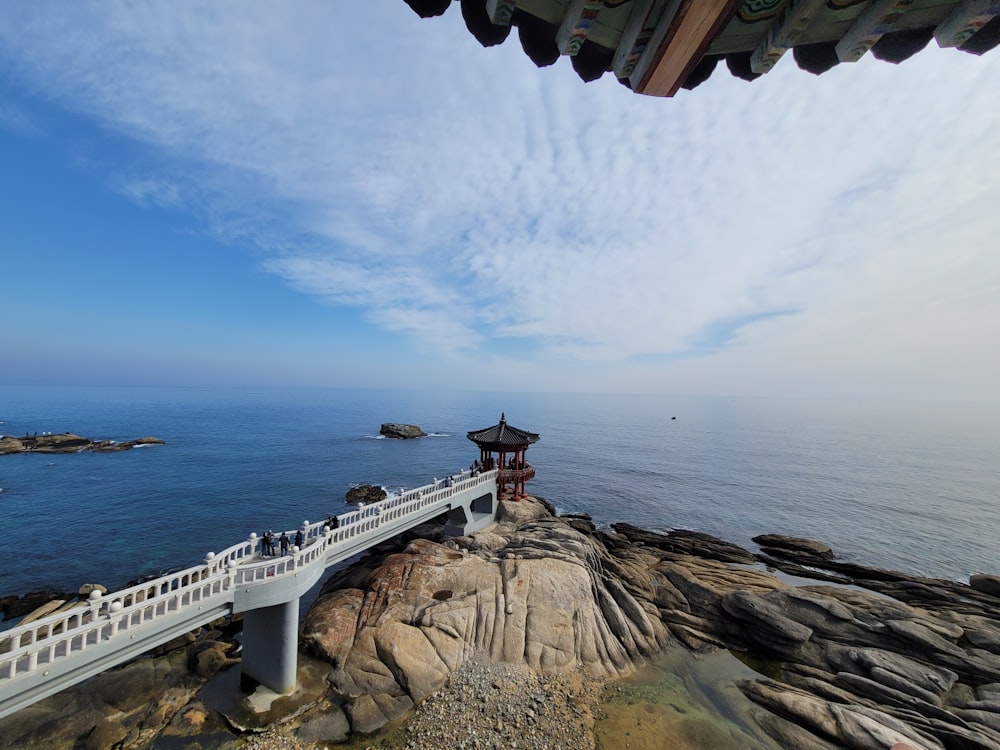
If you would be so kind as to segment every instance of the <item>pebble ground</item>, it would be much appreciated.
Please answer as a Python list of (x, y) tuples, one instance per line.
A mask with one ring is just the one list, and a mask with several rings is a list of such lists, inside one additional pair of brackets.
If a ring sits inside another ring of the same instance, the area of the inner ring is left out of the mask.
[[(592, 750), (594, 746), (594, 713), (602, 695), (603, 684), (592, 677), (574, 672), (543, 677), (525, 666), (492, 662), (484, 658), (472, 658), (450, 676), (448, 683), (414, 710), (402, 726), (383, 737), (350, 745), (364, 750)], [(254, 750), (315, 750), (324, 746), (302, 742), (287, 730), (277, 728), (251, 738), (244, 747)]]
[(502, 750), (587, 750), (594, 747), (593, 730), (593, 713), (601, 695), (602, 687), (599, 682), (578, 673), (542, 676), (525, 666), (495, 663), (484, 659), (472, 659), (452, 675), (446, 687), (426, 700), (416, 711), (398, 738), (393, 737), (384, 744), (372, 745), (373, 750)]

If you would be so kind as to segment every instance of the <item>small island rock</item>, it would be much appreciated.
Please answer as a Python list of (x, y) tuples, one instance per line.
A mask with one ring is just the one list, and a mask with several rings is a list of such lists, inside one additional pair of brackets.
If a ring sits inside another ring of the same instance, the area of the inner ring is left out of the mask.
[(0, 455), (31, 452), (44, 453), (113, 452), (125, 451), (140, 445), (162, 445), (165, 441), (154, 437), (145, 437), (134, 440), (122, 442), (111, 440), (101, 440), (97, 441), (67, 432), (60, 434), (26, 435), (22, 437), (4, 436), (0, 437)]
[(383, 500), (388, 496), (384, 488), (368, 484), (358, 484), (349, 488), (345, 495), (346, 502), (351, 505), (376, 503)]
[(380, 428), (380, 434), (387, 437), (397, 439), (409, 439), (423, 437), (427, 435), (418, 425), (395, 423), (383, 423)]

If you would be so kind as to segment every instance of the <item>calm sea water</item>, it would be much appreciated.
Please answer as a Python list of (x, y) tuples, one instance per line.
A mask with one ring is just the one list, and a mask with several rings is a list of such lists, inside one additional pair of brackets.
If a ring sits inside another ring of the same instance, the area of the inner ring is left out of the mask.
[[(529, 490), (554, 502), (561, 512), (587, 512), (601, 525), (621, 520), (661, 530), (679, 527), (701, 530), (755, 549), (750, 537), (769, 532), (806, 536), (831, 544), (840, 557), (856, 562), (963, 580), (973, 572), (1000, 572), (1000, 406), (595, 395), (554, 395), (312, 390), (285, 391), (0, 387), (0, 433), (72, 432), (96, 439), (163, 438), (166, 445), (113, 454), (0, 455), (0, 509), (6, 550), (0, 565), (0, 596), (48, 588), (72, 590), (89, 581), (114, 587), (138, 576), (198, 564), (206, 554), (267, 528), (288, 529), (343, 509), (343, 495), (352, 483), (369, 482), (393, 488), (416, 486), (468, 466), (479, 454), (465, 432), (496, 424), (503, 410), (512, 425), (542, 434), (527, 456), (538, 472)], [(415, 441), (377, 439), (379, 425), (387, 421), (417, 423), (433, 436)]]

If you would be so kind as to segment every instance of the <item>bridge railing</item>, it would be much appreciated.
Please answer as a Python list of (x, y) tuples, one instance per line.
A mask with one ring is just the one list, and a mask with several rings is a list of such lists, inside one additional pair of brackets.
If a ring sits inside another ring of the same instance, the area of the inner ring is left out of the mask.
[[(371, 536), (392, 526), (403, 526), (407, 518), (434, 505), (441, 505), (443, 511), (451, 497), (472, 487), (495, 481), (495, 471), (476, 473), (467, 471), (445, 479), (391, 496), (382, 501), (337, 516), (338, 526), (330, 529), (326, 520), (314, 523), (304, 523), (301, 529), (304, 539), (303, 548), (289, 555), (258, 560), (240, 566), (236, 571), (234, 585), (241, 586), (256, 583), (266, 583), (298, 570), (327, 554), (331, 547), (343, 546), (364, 536)], [(220, 552), (220, 557), (225, 558), (238, 546)], [(285, 531), (292, 537), (295, 531)]]
[[(0, 680), (10, 679), (107, 639), (118, 633), (221, 596), (231, 600), (233, 587), (265, 583), (316, 563), (327, 556), (330, 547), (343, 545), (391, 526), (401, 525), (409, 517), (439, 503), (443, 511), (452, 495), (496, 479), (494, 470), (486, 472), (465, 472), (404, 492), (380, 502), (338, 516), (338, 529), (328, 529), (325, 521), (301, 526), (305, 543), (294, 554), (257, 560), (263, 542), (254, 535), (218, 553), (208, 553), (204, 563), (106, 594), (93, 593), (89, 600), (67, 609), (0, 633)], [(284, 532), (294, 537), (296, 530)]]
[(210, 576), (207, 564), (184, 570), (105, 595), (97, 595), (66, 610), (9, 630), (0, 637), (0, 679), (10, 679), (20, 673), (33, 671), (40, 665), (49, 664), (58, 657), (82, 650), (123, 630), (136, 627), (164, 615), (202, 602), (225, 591), (232, 585), (223, 576)]

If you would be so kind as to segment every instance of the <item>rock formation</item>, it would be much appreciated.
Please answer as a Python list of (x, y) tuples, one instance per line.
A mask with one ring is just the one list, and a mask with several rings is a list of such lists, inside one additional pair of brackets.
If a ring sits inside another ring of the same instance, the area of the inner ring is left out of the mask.
[[(458, 668), (485, 656), (551, 676), (585, 673), (615, 679), (669, 646), (702, 654), (728, 649), (760, 675), (736, 684), (750, 701), (760, 746), (804, 750), (885, 750), (902, 741), (916, 750), (1000, 750), (1000, 604), (993, 575), (976, 577), (977, 587), (841, 562), (820, 542), (767, 535), (758, 554), (698, 532), (655, 533), (622, 523), (601, 531), (584, 515), (559, 518), (543, 500), (502, 501), (496, 525), (468, 537), (444, 540), (439, 527), (424, 526), (378, 548), (328, 580), (301, 626), (300, 683), (285, 731), (314, 740), (375, 731), (435, 694)], [(230, 712), (214, 712), (197, 688), (206, 677), (234, 663), (235, 653), (218, 631), (182, 641), (183, 655), (139, 662), (62, 693), (0, 723), (0, 747), (146, 747), (161, 735), (215, 738), (225, 729), (248, 732), (250, 725)], [(115, 674), (128, 685), (157, 686), (158, 694), (113, 692)], [(769, 572), (775, 568), (816, 581), (793, 586)], [(281, 700), (257, 721), (256, 728), (281, 719)], [(57, 727), (64, 743), (44, 740)], [(307, 690), (303, 662), (314, 679)]]
[[(502, 502), (497, 527), (441, 544), (423, 539), (411, 542), (405, 550), (343, 570), (328, 581), (303, 624), (301, 646), (332, 665), (330, 684), (346, 700), (344, 707), (354, 731), (369, 732), (401, 716), (443, 685), (448, 675), (474, 653), (488, 653), (494, 660), (527, 664), (543, 674), (581, 668), (598, 676), (620, 676), (669, 642), (680, 641), (695, 652), (727, 648), (761, 671), (760, 679), (740, 682), (740, 690), (759, 706), (757, 723), (782, 746), (816, 750), (844, 747), (883, 750), (900, 741), (919, 749), (1000, 750), (1000, 599), (959, 583), (926, 579), (836, 562), (825, 544), (768, 535), (762, 542), (787, 559), (759, 555), (703, 534), (684, 531), (659, 534), (618, 523), (612, 533), (597, 531), (585, 516), (557, 520), (542, 503), (528, 498), (520, 503)], [(804, 573), (805, 567), (833, 566), (830, 576), (845, 584), (874, 584), (885, 596), (833, 584), (788, 586), (755, 562), (759, 559)]]
[(70, 433), (56, 435), (50, 434), (19, 437), (7, 436), (0, 437), (0, 455), (29, 452), (42, 453), (116, 452), (128, 450), (138, 445), (162, 445), (165, 441), (154, 437), (146, 437), (124, 442), (118, 442), (111, 440), (102, 440), (96, 441)]
[(349, 488), (345, 495), (345, 500), (348, 504), (355, 505), (362, 503), (367, 504), (378, 502), (385, 499), (387, 496), (386, 490), (381, 487), (375, 486), (368, 484), (358, 484)]
[(387, 437), (397, 439), (409, 439), (423, 437), (427, 435), (418, 425), (395, 423), (383, 423), (380, 428), (380, 434)]

